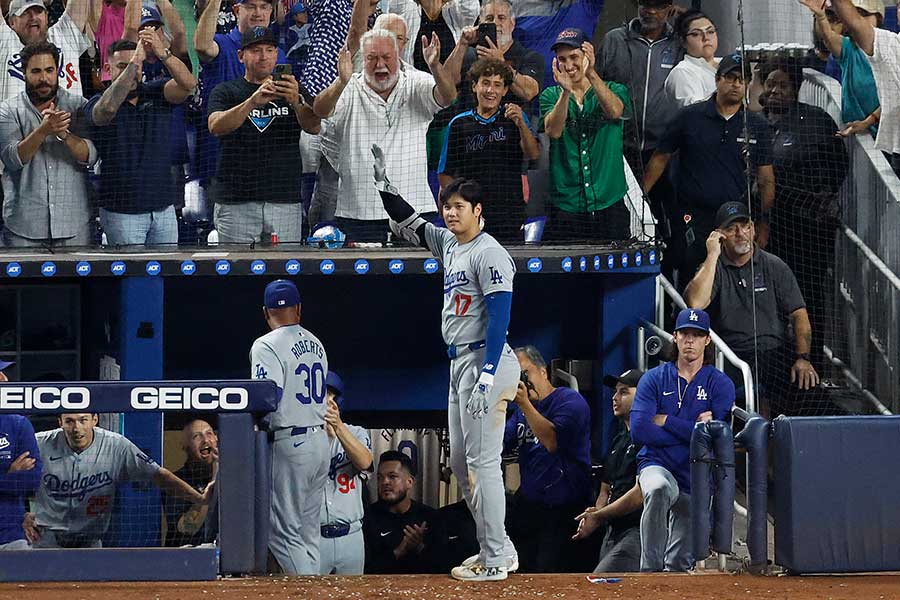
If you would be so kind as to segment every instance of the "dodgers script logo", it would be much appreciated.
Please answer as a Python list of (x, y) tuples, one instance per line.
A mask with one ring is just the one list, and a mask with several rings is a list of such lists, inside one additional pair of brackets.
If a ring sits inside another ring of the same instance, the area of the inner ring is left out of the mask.
[[(79, 81), (78, 76), (78, 68), (70, 62), (66, 62), (61, 53), (60, 56), (60, 66), (59, 71), (60, 87), (64, 87), (64, 89), (69, 90)], [(23, 70), (23, 66), (20, 53), (15, 53), (7, 62), (7, 71), (9, 76), (20, 81), (25, 82)]]
[(52, 474), (44, 474), (43, 482), (49, 496), (56, 498), (73, 498), (83, 502), (86, 495), (113, 483), (113, 479), (108, 470), (90, 475), (77, 474), (70, 480), (63, 480)]
[(337, 473), (340, 469), (351, 464), (349, 457), (346, 453), (342, 452), (331, 457), (328, 475), (329, 479), (333, 481), (336, 479)]
[(290, 116), (290, 108), (286, 106), (278, 106), (271, 102), (269, 105), (260, 109), (252, 109), (248, 117), (253, 124), (261, 134), (269, 127), (277, 117), (286, 117)]
[(444, 293), (449, 296), (453, 289), (467, 285), (469, 282), (465, 269), (460, 271), (449, 271), (444, 278)]

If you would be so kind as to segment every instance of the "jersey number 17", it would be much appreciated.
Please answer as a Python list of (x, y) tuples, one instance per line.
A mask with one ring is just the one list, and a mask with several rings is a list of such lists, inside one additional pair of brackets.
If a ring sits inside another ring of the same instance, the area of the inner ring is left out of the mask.
[(317, 404), (322, 404), (325, 398), (326, 392), (326, 388), (325, 384), (326, 376), (324, 368), (321, 363), (316, 363), (311, 367), (305, 364), (298, 365), (295, 371), (296, 375), (300, 376), (300, 391), (296, 395), (296, 399), (302, 404), (307, 405), (313, 402)]

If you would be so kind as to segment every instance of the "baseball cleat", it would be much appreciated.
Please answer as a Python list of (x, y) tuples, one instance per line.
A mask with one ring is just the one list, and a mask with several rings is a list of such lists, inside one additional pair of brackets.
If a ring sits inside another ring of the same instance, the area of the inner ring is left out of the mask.
[(506, 568), (502, 566), (496, 567), (487, 567), (478, 562), (466, 566), (461, 565), (452, 569), (451, 576), (455, 579), (462, 581), (499, 581), (507, 579), (508, 574)]
[[(514, 554), (506, 557), (507, 563), (506, 569), (508, 573), (513, 573), (519, 570), (519, 562), (517, 554)], [(461, 566), (466, 567), (470, 567), (481, 560), (480, 553), (469, 557), (463, 562)]]

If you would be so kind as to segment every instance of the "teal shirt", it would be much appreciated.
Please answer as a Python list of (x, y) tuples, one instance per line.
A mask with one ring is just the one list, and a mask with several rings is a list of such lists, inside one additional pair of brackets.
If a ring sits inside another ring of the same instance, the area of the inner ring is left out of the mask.
[[(842, 69), (842, 103), (841, 118), (844, 124), (865, 119), (877, 109), (880, 105), (875, 81), (869, 61), (865, 54), (848, 36), (844, 36), (842, 42), (841, 55), (838, 61)], [(873, 137), (877, 132), (877, 125), (870, 128)]]

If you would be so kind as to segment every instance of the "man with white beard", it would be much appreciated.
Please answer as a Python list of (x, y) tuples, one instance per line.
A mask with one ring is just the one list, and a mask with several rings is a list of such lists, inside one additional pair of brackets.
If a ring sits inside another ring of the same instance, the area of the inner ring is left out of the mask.
[[(689, 308), (708, 310), (714, 329), (737, 355), (752, 366), (758, 360), (758, 383), (766, 387), (758, 391), (763, 400), (768, 399), (771, 416), (795, 413), (806, 395), (819, 384), (819, 376), (810, 361), (811, 327), (808, 313), (795, 276), (781, 259), (754, 245), (755, 227), (746, 206), (739, 202), (727, 202), (716, 213), (716, 227), (706, 240), (707, 257), (684, 293)], [(789, 320), (793, 328), (793, 341), (789, 335)]]
[(330, 86), (316, 97), (313, 110), (318, 116), (329, 119), (341, 152), (337, 169), (341, 178), (335, 215), (338, 227), (353, 241), (362, 242), (384, 241), (388, 229), (387, 216), (372, 181), (372, 160), (368, 149), (376, 143), (384, 149), (389, 172), (398, 174), (399, 192), (425, 219), (436, 216), (436, 204), (427, 180), (426, 131), (434, 115), (454, 101), (457, 92), (453, 80), (440, 61), (440, 42), (436, 36), (420, 41), (430, 74), (412, 69), (401, 69), (397, 39), (393, 31), (373, 30), (362, 36), (361, 45), (364, 67), (363, 72), (354, 75), (350, 50), (345, 49), (338, 55), (338, 76)]

